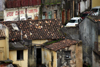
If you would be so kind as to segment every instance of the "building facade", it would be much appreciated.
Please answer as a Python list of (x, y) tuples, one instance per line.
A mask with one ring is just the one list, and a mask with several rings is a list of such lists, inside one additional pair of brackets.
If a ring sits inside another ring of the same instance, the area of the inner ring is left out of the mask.
[(39, 19), (39, 11), (41, 4), (41, 0), (24, 0), (26, 1), (22, 0), (15, 0), (17, 1), (11, 0), (7, 0), (5, 4), (6, 6), (5, 10), (4, 11), (4, 21), (13, 21), (26, 20), (30, 19), (35, 20)]

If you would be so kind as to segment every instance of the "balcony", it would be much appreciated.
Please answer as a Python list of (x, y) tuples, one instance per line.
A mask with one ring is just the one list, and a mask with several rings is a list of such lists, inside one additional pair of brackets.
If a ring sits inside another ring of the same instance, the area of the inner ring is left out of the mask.
[(7, 0), (5, 4), (6, 6), (6, 8), (14, 8), (21, 7), (30, 6), (41, 5), (41, 0)]

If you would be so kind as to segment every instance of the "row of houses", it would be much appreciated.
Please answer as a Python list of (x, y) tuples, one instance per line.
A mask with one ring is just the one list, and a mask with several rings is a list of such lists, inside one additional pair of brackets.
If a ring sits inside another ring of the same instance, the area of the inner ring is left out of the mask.
[(0, 2), (2, 6), (0, 9), (1, 9), (1, 17), (0, 19), (6, 21), (12, 21), (25, 20), (30, 19), (34, 20), (39, 19), (54, 19), (56, 18), (62, 20), (62, 24), (66, 24), (70, 19), (71, 18), (75, 16), (79, 16), (80, 14), (81, 13), (86, 10), (88, 10), (92, 8), (91, 6), (92, 2), (91, 0), (28, 0), (30, 1), (26, 0), (27, 1), (19, 0), (15, 0), (17, 1), (11, 0), (7, 0), (5, 1), (1, 0), (1, 2)]
[[(63, 28), (63, 24), (62, 26), (61, 21), (56, 19), (57, 20), (50, 19), (52, 20), (37, 20), (19, 21), (12, 21), (0, 22), (1, 26), (1, 30), (5, 32), (3, 33), (6, 34), (8, 34), (8, 38), (6, 35), (5, 36), (1, 36), (1, 38), (4, 37), (4, 39), (1, 39), (0, 42), (1, 42), (0, 49), (0, 61), (2, 66), (6, 65), (12, 62), (12, 64), (17, 66), (24, 67), (37, 67), (41, 66), (52, 67), (60, 67), (71, 66), (81, 67), (83, 66), (82, 53), (82, 42), (79, 40), (72, 39), (68, 38), (65, 38), (65, 34), (61, 31), (61, 28)], [(4, 25), (7, 30), (3, 29), (3, 27)], [(10, 62), (5, 62), (5, 61), (9, 61)], [(10, 58), (9, 59), (9, 60), (6, 59)]]
[(73, 66), (80, 67), (89, 66), (94, 67), (98, 67), (100, 66), (99, 49), (100, 51), (99, 44), (99, 38), (100, 40), (99, 32), (99, 28), (100, 16), (87, 16), (79, 25), (79, 27), (64, 27), (61, 22), (61, 21), (57, 19), (43, 20), (36, 20), (18, 21), (4, 21), (0, 22), (0, 30), (1, 28), (0, 37), (0, 65), (2, 65), (3, 66), (8, 64), (11, 63), (14, 65), (24, 67), (37, 67), (41, 66), (52, 67), (64, 67), (68, 66), (73, 67)]

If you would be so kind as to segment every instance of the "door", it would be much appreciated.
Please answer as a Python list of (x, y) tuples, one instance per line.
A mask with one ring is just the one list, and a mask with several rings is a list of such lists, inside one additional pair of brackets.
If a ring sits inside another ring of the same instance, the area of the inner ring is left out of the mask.
[(37, 60), (36, 58), (37, 63), (37, 67), (39, 67), (42, 63), (41, 52), (41, 48), (37, 48), (36, 53), (37, 51), (36, 56)]
[(64, 9), (62, 12), (62, 24), (64, 24)]

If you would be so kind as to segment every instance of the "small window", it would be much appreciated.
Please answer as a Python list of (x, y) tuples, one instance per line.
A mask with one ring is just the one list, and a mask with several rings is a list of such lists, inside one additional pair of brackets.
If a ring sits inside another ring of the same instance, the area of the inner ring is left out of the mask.
[(47, 13), (45, 12), (43, 12), (43, 16), (42, 19), (47, 19)]
[(71, 57), (71, 51), (65, 51), (65, 59), (70, 59)]
[(58, 18), (57, 17), (57, 10), (54, 10), (54, 19)]
[(23, 50), (18, 50), (17, 53), (17, 60), (23, 60)]

